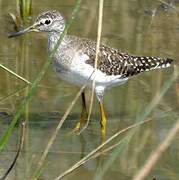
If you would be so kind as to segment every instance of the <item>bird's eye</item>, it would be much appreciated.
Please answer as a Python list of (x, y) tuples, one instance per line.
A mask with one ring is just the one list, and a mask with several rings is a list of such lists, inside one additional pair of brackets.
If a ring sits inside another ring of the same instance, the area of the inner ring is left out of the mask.
[(51, 23), (51, 20), (45, 20), (45, 24), (48, 25)]

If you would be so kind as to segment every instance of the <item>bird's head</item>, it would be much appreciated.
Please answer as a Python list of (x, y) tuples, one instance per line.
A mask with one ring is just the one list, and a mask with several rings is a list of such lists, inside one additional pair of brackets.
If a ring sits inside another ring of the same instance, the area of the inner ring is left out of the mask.
[(63, 17), (59, 12), (55, 10), (50, 10), (52, 11), (47, 11), (40, 13), (33, 24), (25, 29), (22, 30), (11, 34), (10, 33), (9, 37), (13, 37), (21, 35), (25, 33), (33, 31), (42, 32), (48, 32), (46, 33), (54, 32), (59, 33), (63, 32), (63, 31), (65, 27), (65, 21)]

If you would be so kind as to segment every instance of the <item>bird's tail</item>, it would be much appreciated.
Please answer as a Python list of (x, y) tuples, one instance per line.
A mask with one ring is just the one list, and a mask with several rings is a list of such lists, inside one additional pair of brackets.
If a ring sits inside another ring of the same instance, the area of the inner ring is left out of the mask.
[(139, 74), (139, 73), (152, 70), (164, 68), (170, 67), (173, 61), (172, 59), (168, 58), (149, 57), (138, 56), (132, 56), (128, 59), (128, 63), (127, 68), (124, 68), (122, 77), (127, 77)]
[(135, 60), (137, 67), (135, 68), (137, 68), (141, 71), (149, 71), (151, 70), (165, 68), (170, 67), (173, 61), (173, 59), (167, 58), (150, 57), (137, 57), (139, 56), (135, 57), (136, 61)]

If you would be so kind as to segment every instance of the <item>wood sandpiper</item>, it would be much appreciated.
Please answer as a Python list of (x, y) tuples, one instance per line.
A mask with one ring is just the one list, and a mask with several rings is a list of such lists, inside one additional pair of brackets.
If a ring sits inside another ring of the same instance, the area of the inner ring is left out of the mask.
[[(111, 87), (120, 85), (124, 83), (133, 76), (134, 76), (142, 72), (169, 67), (173, 60), (168, 58), (149, 57), (129, 55), (129, 54), (121, 52), (120, 50), (101, 44), (100, 47), (97, 70), (95, 72), (95, 91), (97, 99), (99, 102), (100, 120), (102, 136), (104, 137), (106, 132), (106, 114), (103, 105), (103, 98), (105, 90), (111, 88)], [(87, 83), (87, 88), (91, 89), (94, 77), (93, 75), (95, 68), (94, 68), (96, 52), (96, 42), (85, 38), (80, 38), (66, 34), (63, 39), (56, 52), (53, 58), (53, 66), (59, 77), (62, 79), (78, 86), (82, 86)], [(65, 20), (59, 12), (55, 10), (52, 10), (41, 13), (36, 19), (33, 25), (25, 29), (15, 33), (11, 34), (10, 37), (18, 36), (26, 32), (35, 31), (46, 32), (48, 37), (48, 43), (47, 47), (50, 54), (65, 28)], [(81, 119), (78, 125), (84, 123), (87, 118), (87, 114), (84, 91), (82, 94), (82, 100), (83, 106), (81, 115)]]

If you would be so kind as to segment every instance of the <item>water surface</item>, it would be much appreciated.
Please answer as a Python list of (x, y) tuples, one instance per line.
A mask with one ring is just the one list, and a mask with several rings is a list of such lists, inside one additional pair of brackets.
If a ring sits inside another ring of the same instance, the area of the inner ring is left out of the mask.
[[(175, 9), (169, 8), (155, 1), (147, 0), (143, 1), (137, 0), (105, 0), (104, 5), (104, 10), (102, 40), (103, 43), (129, 53), (137, 55), (168, 57), (175, 59), (175, 64), (178, 63), (179, 56), (178, 52), (179, 42), (179, 20), (178, 13)], [(175, 82), (171, 83), (170, 87), (152, 111), (147, 117), (153, 120), (144, 126), (133, 136), (131, 141), (117, 157), (105, 172), (106, 163), (110, 161), (113, 156), (113, 151), (87, 163), (65, 179), (81, 179), (92, 180), (100, 171), (105, 173), (102, 179), (125, 180), (131, 179), (143, 164), (150, 153), (164, 138), (170, 128), (176, 121), (178, 117), (179, 99), (179, 78)], [(14, 180), (28, 179), (34, 171), (37, 161), (47, 144), (52, 133), (56, 127), (60, 118), (68, 107), (78, 91), (78, 87), (65, 83), (58, 78), (50, 67), (47, 73), (41, 82), (39, 87), (27, 107), (23, 119), (28, 119), (28, 129), (23, 150), (14, 169), (8, 178)], [(142, 117), (146, 108), (159, 92), (159, 95), (166, 84), (170, 83), (169, 80), (173, 74), (174, 67), (163, 70), (151, 71), (133, 78), (122, 86), (114, 88), (106, 92), (104, 102), (108, 118), (107, 133), (107, 137), (128, 126), (135, 123), (137, 119)], [(93, 111), (90, 123), (87, 129), (80, 135), (70, 134), (80, 116), (81, 102), (79, 99), (59, 133), (48, 155), (45, 168), (40, 178), (46, 180), (53, 179), (83, 157), (100, 144), (100, 132), (98, 108), (97, 100), (94, 101)], [(15, 2), (9, 1), (0, 1), (0, 17), (1, 23), (0, 36), (1, 40), (0, 45), (0, 63), (22, 76), (30, 81), (34, 80), (47, 58), (46, 45), (46, 40), (45, 36), (38, 33), (33, 33), (20, 37), (12, 39), (7, 39), (7, 26), (9, 30), (12, 26), (3, 16), (10, 12), (15, 12), (16, 8)], [(0, 69), (0, 99), (12, 94), (18, 90), (22, 89), (19, 93), (0, 101), (0, 134), (2, 134), (12, 118), (18, 105), (26, 93), (25, 87), (25, 83)], [(97, 0), (83, 1), (83, 2), (77, 18), (70, 29), (69, 33), (75, 35), (96, 40), (97, 28), (97, 17), (98, 5)], [(179, 179), (179, 147), (178, 136), (153, 169), (148, 179), (155, 177), (158, 179)], [(40, 12), (49, 9), (56, 9), (63, 13), (66, 18), (70, 17), (75, 1), (73, 0), (56, 0), (50, 1), (33, 1), (33, 19)], [(14, 158), (19, 142), (20, 126), (16, 126), (13, 135), (4, 151), (0, 153), (0, 174), (3, 174)], [(178, 1), (173, 1), (173, 5), (179, 9), (179, 5)], [(90, 92), (87, 92), (87, 101), (89, 104), (90, 96)], [(152, 12), (157, 9), (156, 14), (152, 16)], [(119, 136), (118, 141), (123, 138)]]

